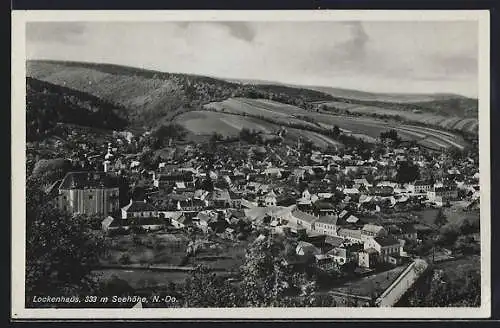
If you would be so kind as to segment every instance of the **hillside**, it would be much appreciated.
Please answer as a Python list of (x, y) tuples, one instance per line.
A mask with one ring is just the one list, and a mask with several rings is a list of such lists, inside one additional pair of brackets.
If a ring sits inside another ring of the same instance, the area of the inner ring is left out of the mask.
[(26, 101), (26, 134), (28, 142), (50, 134), (56, 126), (57, 123), (67, 123), (98, 128), (119, 130), (124, 128), (128, 123), (125, 109), (118, 105), (113, 104), (86, 93), (35, 79), (28, 77), (26, 79), (27, 86)]
[(321, 86), (310, 86), (309, 88), (332, 95), (333, 97), (366, 101), (376, 101), (392, 103), (417, 103), (435, 101), (445, 101), (451, 99), (468, 99), (465, 97), (457, 94), (431, 93), (425, 94), (413, 93), (378, 93), (347, 89)]
[[(445, 115), (450, 107), (452, 109), (463, 108), (466, 112), (465, 116), (474, 115), (474, 111), (468, 115), (467, 111), (477, 109), (477, 99), (468, 98), (457, 94), (435, 93), (422, 94), (414, 93), (379, 93), (325, 86), (315, 86), (288, 84), (262, 80), (238, 79), (224, 79), (227, 81), (235, 83), (240, 83), (244, 85), (252, 85), (257, 86), (274, 85), (299, 89), (304, 89), (316, 91), (330, 95), (338, 101), (366, 104), (374, 102), (381, 106), (385, 105), (392, 108), (403, 104), (409, 106), (400, 106), (402, 110), (410, 106), (410, 110), (415, 108), (434, 110), (443, 110)], [(451, 115), (458, 115), (456, 111)]]
[[(243, 127), (261, 126), (264, 133), (269, 127), (273, 131), (281, 126), (286, 126), (291, 129), (307, 131), (303, 136), (323, 144), (328, 144), (333, 142), (317, 137), (335, 125), (371, 141), (387, 128), (396, 127), (402, 135), (407, 135), (409, 140), (416, 140), (432, 148), (463, 147), (463, 140), (454, 135), (450, 137), (438, 130), (431, 133), (415, 133), (420, 127), (413, 127), (411, 131), (399, 129), (399, 125), (417, 122), (428, 127), (477, 133), (477, 101), (469, 98), (441, 95), (434, 100), (415, 103), (398, 103), (367, 100), (361, 96), (367, 93), (348, 90), (351, 96), (357, 96), (361, 99), (339, 98), (316, 90), (279, 84), (243, 84), (203, 76), (161, 72), (109, 64), (50, 61), (27, 61), (27, 76), (40, 81), (91, 97), (95, 100), (121, 108), (128, 121), (128, 128), (151, 129), (176, 120), (196, 135), (208, 135), (214, 132), (232, 136)], [(225, 111), (232, 116), (210, 114), (200, 116), (199, 110)], [(57, 99), (57, 92), (53, 92), (53, 97)], [(235, 119), (234, 115), (242, 116)]]
[(116, 65), (74, 62), (46, 61), (27, 61), (27, 76), (87, 93), (109, 102), (119, 104), (129, 110), (129, 119), (133, 124), (151, 126), (167, 121), (184, 112), (200, 108), (203, 104), (223, 100), (233, 96), (244, 96), (252, 98), (268, 98), (278, 100), (282, 102), (305, 107), (307, 103), (314, 101), (328, 101), (334, 99), (330, 96), (316, 91), (299, 89), (280, 86), (266, 86), (262, 88), (242, 85), (208, 77), (193, 75), (168, 73)]
[[(414, 141), (423, 146), (433, 149), (443, 149), (453, 147), (462, 149), (468, 144), (462, 137), (454, 133), (432, 128), (407, 124), (395, 121), (387, 121), (370, 117), (361, 117), (345, 115), (336, 115), (327, 112), (307, 111), (300, 108), (264, 99), (231, 98), (224, 101), (205, 105), (205, 109), (212, 112), (200, 117), (182, 115), (178, 117), (178, 122), (189, 130), (199, 129), (207, 133), (206, 129), (211, 129), (215, 131), (223, 131), (230, 135), (235, 126), (248, 127), (244, 124), (254, 124), (256, 128), (266, 132), (270, 129), (276, 130), (279, 125), (291, 130), (304, 132), (302, 138), (309, 139), (318, 145), (317, 134), (327, 135), (337, 125), (344, 133), (366, 140), (374, 140), (379, 137), (382, 132), (392, 129), (396, 130), (399, 136), (405, 141)], [(323, 140), (328, 143), (332, 140)]]

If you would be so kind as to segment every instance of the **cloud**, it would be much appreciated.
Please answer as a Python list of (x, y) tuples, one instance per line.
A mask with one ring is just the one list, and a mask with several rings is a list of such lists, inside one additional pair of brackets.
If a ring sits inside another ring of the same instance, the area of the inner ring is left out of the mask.
[(256, 35), (256, 31), (252, 28), (251, 24), (244, 22), (227, 21), (213, 22), (186, 22), (176, 22), (175, 24), (180, 28), (184, 30), (188, 29), (192, 26), (195, 26), (201, 24), (206, 24), (206, 25), (223, 27), (231, 36), (239, 40), (247, 42), (252, 42)]
[(29, 58), (55, 59), (106, 62), (169, 71), (233, 78), (248, 78), (299, 84), (320, 85), (385, 92), (404, 92), (414, 90), (436, 92), (466, 92), (472, 95), (477, 89), (478, 39), (477, 22), (328, 22), (324, 21), (306, 22), (272, 22), (194, 21), (190, 22), (122, 22), (34, 23), (27, 30), (27, 51)]
[(42, 22), (30, 23), (30, 22), (26, 24), (26, 40), (34, 42), (46, 42), (67, 43), (78, 42), (78, 39), (84, 35), (85, 29), (85, 24), (76, 22)]
[(256, 36), (256, 32), (252, 29), (251, 25), (244, 22), (219, 22), (218, 24), (227, 28), (232, 36), (238, 39), (248, 42), (252, 42)]
[(340, 55), (345, 59), (349, 61), (353, 61), (357, 60), (364, 59), (366, 54), (366, 46), (370, 39), (363, 26), (361, 22), (350, 22), (344, 24), (350, 27), (350, 31), (351, 37), (350, 39), (338, 45), (337, 46)]

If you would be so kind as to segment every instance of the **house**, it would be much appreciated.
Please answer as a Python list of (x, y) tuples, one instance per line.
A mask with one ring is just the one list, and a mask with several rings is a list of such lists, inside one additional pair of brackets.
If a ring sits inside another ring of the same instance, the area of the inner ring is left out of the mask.
[(334, 215), (325, 215), (321, 216), (315, 221), (314, 226), (314, 230), (319, 233), (331, 236), (336, 236), (337, 234), (337, 221), (338, 217)]
[(332, 215), (336, 213), (336, 208), (334, 204), (326, 200), (322, 200), (318, 199), (314, 203), (313, 207), (316, 213), (319, 213), (319, 215)]
[(73, 214), (106, 215), (119, 210), (119, 188), (117, 176), (104, 172), (68, 172), (62, 180), (57, 188), (56, 205), (60, 210)]
[(331, 236), (327, 235), (325, 239), (325, 245), (330, 248), (339, 247), (343, 245), (344, 243), (344, 238), (336, 236)]
[(131, 199), (128, 205), (124, 206), (121, 210), (121, 215), (122, 219), (154, 217), (158, 217), (158, 212), (156, 208), (152, 205), (144, 201), (134, 201)]
[(236, 239), (236, 233), (234, 229), (229, 227), (227, 227), (224, 232), (225, 239), (226, 238), (232, 240)]
[(309, 192), (307, 188), (302, 192), (301, 197), (301, 199), (306, 200), (311, 200), (311, 196), (312, 196), (310, 192)]
[(345, 220), (346, 223), (351, 224), (355, 224), (359, 221), (359, 217), (358, 219), (357, 217), (353, 215), (349, 215)]
[(184, 182), (183, 186), (186, 188), (193, 188), (195, 183), (195, 177), (193, 173), (189, 171), (184, 172), (178, 172), (166, 174), (158, 174), (153, 177), (153, 185), (157, 188), (162, 189), (166, 189), (173, 188), (176, 184), (176, 182)]
[(401, 242), (391, 237), (376, 237), (374, 238), (370, 238), (365, 241), (364, 246), (364, 250), (370, 249), (374, 249), (377, 251), (378, 255), (380, 261), (386, 263), (391, 263), (395, 264), (393, 259), (401, 254), (402, 250)]
[(264, 201), (264, 205), (267, 206), (276, 206), (277, 204), (276, 194), (272, 190), (265, 196)]
[(336, 247), (334, 248), (325, 254), (332, 256), (334, 262), (341, 266), (347, 263), (352, 259), (349, 255), (348, 257), (348, 251), (346, 248), (340, 247)]
[(356, 188), (346, 188), (342, 191), (346, 196), (359, 195), (360, 193), (360, 191)]
[(173, 215), (170, 217), (170, 221), (172, 226), (178, 229), (184, 228), (192, 223), (192, 218), (189, 217), (184, 214), (185, 213), (179, 212), (174, 212), (179, 214), (175, 215)]
[(132, 229), (136, 228), (140, 228), (143, 229), (147, 231), (155, 231), (160, 230), (164, 228), (169, 224), (168, 220), (162, 219), (164, 218), (154, 217), (146, 217), (142, 218), (136, 217), (132, 217), (134, 218), (126, 219), (125, 223), (126, 221)]
[(397, 235), (398, 239), (403, 239), (416, 241), (418, 237), (417, 232), (413, 224), (406, 223), (398, 226), (400, 230), (400, 232), (398, 236)]
[(231, 208), (235, 208), (238, 209), (242, 207), (242, 199), (241, 194), (233, 192), (232, 190), (229, 190), (230, 201), (229, 202)]
[(101, 223), (102, 230), (106, 232), (109, 231), (110, 226), (114, 220), (114, 218), (110, 216), (107, 216)]
[(205, 200), (206, 196), (210, 195), (209, 194), (209, 192), (202, 189), (196, 189), (193, 196), (194, 199)]
[(246, 216), (244, 210), (240, 209), (236, 209), (238, 210), (231, 210), (229, 214), (226, 219), (230, 224), (235, 224), (241, 221), (246, 220)]
[(226, 189), (215, 189), (212, 193), (207, 196), (206, 199), (209, 205), (216, 208), (241, 208), (241, 197), (235, 193)]
[(268, 177), (270, 177), (279, 179), (282, 177), (282, 173), (283, 169), (274, 167), (269, 167), (271, 168), (266, 168), (262, 173)]
[(458, 198), (458, 191), (456, 187), (452, 186), (444, 186), (440, 187), (433, 187), (431, 190), (427, 191), (427, 196), (428, 200), (433, 201), (433, 202), (437, 200), (443, 202), (445, 202), (455, 200)]
[(394, 187), (388, 186), (378, 185), (375, 187), (373, 187), (369, 189), (370, 194), (376, 196), (386, 197), (390, 196), (394, 194)]
[(211, 222), (212, 218), (208, 213), (203, 212), (199, 212), (196, 216), (192, 218), (192, 222), (193, 226), (197, 227), (205, 233), (209, 232), (209, 223)]
[(292, 173), (292, 175), (295, 179), (296, 183), (297, 182), (301, 180), (305, 179), (306, 171), (305, 169), (300, 168), (298, 169), (294, 169)]
[(325, 254), (316, 254), (315, 257), (315, 263), (317, 268), (321, 270), (328, 271), (335, 269), (338, 265), (333, 256)]
[(354, 188), (358, 189), (362, 186), (367, 189), (373, 186), (373, 185), (368, 182), (365, 178), (361, 178), (363, 179), (354, 179)]
[(378, 259), (379, 259), (377, 250), (373, 248), (369, 248), (363, 250), (358, 253), (358, 266), (362, 268), (372, 268), (379, 262)]
[(342, 228), (337, 231), (338, 236), (343, 238), (351, 243), (363, 243), (362, 235), (361, 230), (357, 229), (348, 229)]
[(314, 230), (314, 225), (316, 221), (318, 218), (310, 214), (303, 212), (299, 210), (293, 210), (291, 214), (291, 218), (293, 222), (294, 223), (298, 226), (302, 227), (309, 231)]
[(418, 180), (413, 183), (408, 185), (408, 188), (407, 188), (411, 193), (416, 194), (424, 194), (431, 190), (433, 186), (432, 187), (432, 183), (428, 181)]
[(383, 237), (387, 236), (387, 232), (382, 226), (370, 224), (365, 224), (361, 230), (362, 239), (367, 240), (365, 239), (376, 237)]
[(320, 250), (312, 244), (304, 241), (299, 241), (296, 248), (296, 254), (302, 256), (312, 257), (312, 256), (321, 254)]
[(161, 218), (165, 219), (171, 225), (177, 228), (181, 228), (183, 225), (180, 223), (185, 219), (185, 215), (184, 212), (178, 211), (158, 211), (158, 217)]

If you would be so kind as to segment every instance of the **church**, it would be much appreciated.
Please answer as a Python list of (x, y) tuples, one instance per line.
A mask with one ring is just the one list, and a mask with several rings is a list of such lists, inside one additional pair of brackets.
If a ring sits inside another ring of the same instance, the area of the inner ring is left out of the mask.
[(119, 184), (117, 176), (112, 173), (114, 170), (113, 160), (114, 156), (111, 152), (111, 145), (108, 143), (108, 151), (104, 159), (104, 172), (100, 171), (88, 171), (68, 172), (58, 186), (57, 191), (56, 202), (59, 209), (75, 214), (100, 215), (107, 215), (119, 210)]

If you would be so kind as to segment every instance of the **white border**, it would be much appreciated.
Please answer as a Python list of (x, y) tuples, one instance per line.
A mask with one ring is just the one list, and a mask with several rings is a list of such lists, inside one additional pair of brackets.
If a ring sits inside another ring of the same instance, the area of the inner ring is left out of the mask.
[[(489, 12), (485, 10), (469, 11), (382, 11), (326, 10), (304, 11), (205, 11), (12, 11), (12, 122), (12, 189), (13, 201), (12, 206), (12, 319), (21, 319), (187, 319), (205, 318), (210, 319), (228, 318), (237, 319), (285, 319), (308, 318), (316, 319), (379, 318), (423, 318), (436, 319), (453, 318), (457, 319), (474, 318), (487, 318), (491, 315), (490, 250), (490, 137), (489, 105), (490, 101), (489, 52), (490, 29)], [(25, 97), (26, 90), (25, 79), (25, 23), (31, 21), (220, 21), (244, 21), (428, 21), (455, 21), (459, 20), (478, 21), (479, 25), (479, 124), (481, 204), (481, 308), (244, 308), (118, 309), (26, 309), (24, 276), (25, 268), (25, 199)]]

